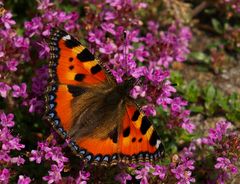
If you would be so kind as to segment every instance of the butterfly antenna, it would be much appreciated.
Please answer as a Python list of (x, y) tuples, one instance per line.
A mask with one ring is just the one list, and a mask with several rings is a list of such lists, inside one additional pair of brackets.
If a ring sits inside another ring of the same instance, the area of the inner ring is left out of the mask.
[(123, 32), (124, 40), (123, 54), (125, 65), (126, 63), (126, 73), (128, 73), (128, 69), (127, 56), (127, 32), (125, 31)]

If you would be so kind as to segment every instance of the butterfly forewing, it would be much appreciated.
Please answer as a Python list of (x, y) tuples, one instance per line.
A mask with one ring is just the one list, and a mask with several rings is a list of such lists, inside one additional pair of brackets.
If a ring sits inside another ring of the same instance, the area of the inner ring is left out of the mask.
[(88, 49), (81, 45), (81, 43), (74, 38), (63, 31), (57, 30), (53, 30), (50, 43), (51, 55), (52, 60), (50, 62), (50, 67), (53, 69), (51, 73), (52, 73), (57, 81), (62, 84), (72, 85), (89, 84), (95, 84), (102, 83), (106, 78), (106, 76), (98, 62)]
[(51, 57), (49, 64), (51, 82), (49, 84), (46, 95), (46, 110), (47, 118), (58, 133), (64, 138), (71, 138), (69, 145), (74, 152), (85, 161), (91, 162), (95, 164), (106, 165), (115, 165), (120, 162), (128, 163), (132, 163), (140, 161), (153, 161), (163, 156), (163, 147), (159, 137), (153, 127), (151, 123), (130, 98), (123, 101), (121, 95), (111, 92), (117, 85), (110, 75), (98, 61), (91, 52), (72, 36), (61, 30), (52, 30), (50, 41)]

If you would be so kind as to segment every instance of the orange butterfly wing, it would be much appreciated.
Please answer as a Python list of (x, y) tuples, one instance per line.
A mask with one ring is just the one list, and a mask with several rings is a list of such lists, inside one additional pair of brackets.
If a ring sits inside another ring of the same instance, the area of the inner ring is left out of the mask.
[(162, 157), (164, 153), (164, 149), (159, 137), (157, 133), (154, 129), (152, 124), (142, 112), (140, 112), (135, 104), (130, 105), (126, 106), (126, 112), (123, 119), (121, 130), (118, 134), (117, 129), (114, 130), (112, 136), (105, 140), (94, 138), (89, 137), (81, 138), (75, 143), (85, 150), (80, 156), (87, 160), (97, 164), (101, 161), (101, 165), (114, 165), (120, 162), (125, 163), (148, 162), (152, 162), (157, 160)]
[[(51, 49), (49, 66), (50, 70), (49, 70), (51, 81), (46, 93), (50, 94), (46, 96), (48, 101), (55, 96), (54, 102), (55, 106), (55, 110), (57, 115), (61, 122), (64, 130), (69, 130), (72, 122), (71, 101), (75, 95), (79, 93), (81, 89), (75, 86), (84, 85), (95, 85), (103, 82), (106, 80), (106, 76), (98, 62), (88, 49), (81, 45), (81, 43), (65, 32), (60, 30), (53, 30), (51, 35), (50, 48)], [(56, 88), (56, 92), (52, 92), (52, 87)], [(50, 107), (46, 107), (48, 112)], [(53, 116), (52, 112), (50, 116)], [(53, 94), (56, 93), (56, 95)]]
[[(51, 53), (51, 59), (49, 64), (51, 81), (47, 89), (46, 98), (46, 114), (47, 118), (58, 133), (64, 138), (68, 138), (68, 132), (72, 126), (73, 121), (72, 116), (72, 102), (74, 98), (86, 92), (84, 86), (98, 85), (105, 82), (108, 77), (106, 73), (102, 67), (92, 54), (74, 38), (63, 31), (59, 30), (54, 30), (52, 33), (50, 45)], [(125, 113), (121, 125), (116, 124), (116, 128), (112, 131), (106, 139), (101, 139), (94, 137), (82, 137), (75, 141), (70, 141), (69, 147), (80, 157), (87, 161), (103, 165), (114, 165), (121, 162), (133, 163), (137, 161), (152, 161), (163, 156), (163, 147), (157, 134), (152, 125), (143, 113), (139, 111), (136, 105), (132, 103), (126, 106)]]
[[(130, 104), (132, 105), (127, 105), (126, 109), (127, 113), (125, 114), (122, 126), (122, 133), (120, 133), (119, 138), (119, 150), (121, 154), (129, 156), (136, 155), (137, 155), (137, 160), (142, 161), (152, 161), (163, 154), (163, 146), (158, 135), (155, 130), (152, 124), (144, 114), (140, 111), (138, 109), (135, 104)], [(126, 162), (131, 162), (130, 158), (125, 157)]]
[(97, 84), (103, 82), (106, 78), (106, 76), (102, 69), (103, 68), (99, 65), (99, 61), (96, 60), (93, 54), (91, 54), (89, 50), (83, 46), (75, 39), (63, 31), (57, 30), (52, 33), (52, 40), (50, 44), (52, 60), (50, 62), (50, 66), (52, 70), (51, 74), (54, 75), (53, 77), (57, 78), (57, 81), (62, 84), (72, 85), (87, 84)]

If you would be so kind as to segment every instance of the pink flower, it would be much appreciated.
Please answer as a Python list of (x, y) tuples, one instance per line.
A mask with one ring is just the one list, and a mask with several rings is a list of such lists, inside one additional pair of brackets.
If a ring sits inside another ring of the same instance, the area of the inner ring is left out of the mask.
[(105, 14), (104, 19), (108, 21), (108, 20), (112, 20), (116, 18), (116, 14), (115, 13), (110, 11), (106, 11)]
[(51, 165), (51, 170), (47, 172), (50, 174), (48, 176), (44, 176), (43, 179), (45, 182), (46, 180), (48, 184), (55, 183), (56, 183), (60, 182), (62, 178), (61, 173), (61, 172), (63, 168), (61, 166), (60, 168), (56, 165)]
[(24, 27), (27, 35), (30, 37), (31, 37), (37, 34), (40, 34), (40, 30), (42, 30), (43, 26), (42, 22), (40, 21), (42, 21), (40, 17), (34, 17), (31, 21), (27, 22), (24, 23)]
[(189, 122), (189, 121), (185, 121), (183, 122), (181, 127), (187, 131), (187, 132), (192, 133), (193, 133), (196, 128), (196, 126), (192, 123)]
[(17, 69), (17, 67), (19, 63), (16, 59), (11, 59), (11, 60), (7, 62), (7, 66), (10, 71), (16, 71)]
[(32, 150), (31, 153), (31, 155), (29, 159), (31, 161), (36, 161), (36, 163), (40, 164), (42, 160), (42, 156), (43, 157), (41, 153), (42, 152), (35, 151), (37, 150)]
[(164, 179), (166, 175), (167, 169), (165, 166), (161, 166), (157, 165), (154, 167), (154, 172), (152, 174), (155, 176), (159, 176), (159, 177), (162, 181)]
[(79, 171), (79, 175), (76, 180), (76, 184), (87, 184), (88, 179), (89, 181), (90, 173), (89, 172), (83, 171)]
[(115, 25), (112, 23), (102, 23), (101, 26), (103, 30), (112, 34), (113, 35), (115, 35), (116, 34), (115, 29), (114, 31)]
[(4, 127), (13, 127), (15, 123), (14, 124), (13, 118), (14, 120), (14, 115), (11, 113), (7, 115), (3, 112), (0, 114), (0, 125)]
[[(47, 43), (43, 42), (37, 42), (37, 44), (39, 47), (39, 58), (42, 59), (47, 58), (48, 57), (50, 52), (50, 48), (49, 48)], [(50, 33), (49, 31), (48, 35)]]
[(139, 60), (141, 62), (143, 62), (148, 56), (149, 58), (149, 52), (146, 50), (145, 50), (144, 46), (141, 46), (134, 51), (134, 55), (138, 61)]
[(145, 168), (143, 168), (140, 170), (135, 170), (135, 174), (137, 175), (134, 177), (138, 180), (140, 180), (140, 184), (148, 184), (148, 175), (149, 169), (144, 167)]
[(36, 98), (32, 98), (29, 102), (29, 107), (30, 105), (29, 110), (29, 112), (33, 113), (34, 112), (39, 112), (37, 113), (42, 112), (43, 108), (42, 110), (44, 104), (43, 100), (39, 100)]
[(230, 160), (228, 158), (222, 157), (218, 157), (217, 160), (217, 162), (214, 167), (217, 169), (221, 169), (225, 171), (229, 171), (233, 174), (237, 174), (238, 172), (238, 168), (232, 164)]
[(181, 111), (181, 107), (184, 106), (188, 105), (187, 104), (187, 101), (183, 100), (179, 97), (177, 97), (173, 99), (171, 105), (171, 110), (173, 111), (177, 111), (177, 112)]
[(153, 104), (147, 104), (149, 105), (144, 105), (142, 108), (146, 115), (149, 116), (155, 116), (156, 114), (156, 110)]
[(96, 31), (90, 31), (88, 35), (90, 37), (88, 38), (89, 42), (97, 43), (95, 44), (99, 45), (103, 42), (101, 40), (103, 36), (105, 33), (103, 31), (99, 30), (94, 30)]
[(147, 71), (147, 68), (144, 66), (140, 67), (138, 67), (132, 70), (131, 75), (135, 78), (137, 79), (141, 77), (142, 76), (146, 75)]
[(56, 183), (62, 180), (61, 172), (62, 172), (65, 163), (68, 162), (68, 158), (64, 156), (62, 152), (62, 148), (60, 146), (56, 146), (56, 140), (53, 139), (51, 142), (38, 142), (38, 149), (36, 150), (32, 150), (31, 153), (29, 160), (32, 161), (34, 161), (39, 164), (40, 163), (43, 161), (49, 161), (47, 162), (51, 163), (51, 168), (48, 172), (48, 175), (43, 177), (43, 180), (48, 182), (49, 184), (54, 182)]
[(115, 176), (115, 180), (119, 182), (121, 183), (119, 184), (127, 184), (127, 181), (131, 181), (132, 179), (131, 175), (130, 175), (126, 173), (122, 172), (123, 173), (120, 173)]
[(0, 170), (0, 180), (1, 184), (8, 184), (10, 176), (10, 171), (8, 169), (4, 168), (3, 170)]
[(4, 98), (6, 98), (8, 92), (11, 88), (9, 85), (3, 82), (0, 82), (0, 95)]
[(145, 97), (146, 95), (146, 90), (147, 90), (146, 86), (141, 85), (143, 86), (141, 86), (135, 85), (131, 91), (131, 96), (135, 99), (140, 96), (141, 97)]
[(39, 4), (37, 9), (40, 10), (45, 10), (51, 6), (53, 6), (53, 3), (50, 3), (50, 0), (42, 0), (38, 2), (40, 3)]
[(156, 22), (151, 20), (147, 22), (148, 30), (156, 34), (157, 33), (159, 28), (159, 24)]
[(18, 184), (29, 184), (31, 181), (30, 177), (24, 177), (23, 175), (19, 175)]
[(26, 93), (27, 85), (24, 83), (20, 84), (22, 85), (14, 85), (12, 86), (13, 92), (12, 96), (18, 98), (16, 97), (21, 97), (26, 98), (27, 96), (27, 91)]
[(19, 157), (15, 157), (11, 158), (11, 163), (16, 164), (17, 164), (17, 166), (23, 165), (25, 162), (25, 161), (22, 157), (18, 156)]
[(13, 20), (12, 19), (12, 14), (9, 12), (8, 12), (6, 13), (2, 16), (1, 15), (0, 23), (3, 23), (6, 29), (10, 29), (12, 27), (10, 26), (16, 24), (17, 23)]
[(209, 133), (207, 138), (208, 139), (204, 141), (206, 142), (207, 140), (209, 144), (213, 144), (217, 142), (221, 141), (223, 136), (231, 126), (231, 123), (229, 122), (221, 121), (216, 124), (216, 128), (214, 129), (211, 128), (209, 131)]
[(105, 44), (102, 44), (102, 45), (99, 49), (100, 52), (104, 54), (112, 54), (116, 49), (116, 45), (113, 43), (109, 43)]

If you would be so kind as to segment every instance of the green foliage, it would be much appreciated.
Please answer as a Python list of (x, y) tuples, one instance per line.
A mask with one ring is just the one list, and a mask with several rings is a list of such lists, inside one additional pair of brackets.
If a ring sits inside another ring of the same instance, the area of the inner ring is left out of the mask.
[(203, 52), (192, 52), (189, 54), (189, 58), (192, 59), (197, 60), (195, 61), (200, 61), (204, 63), (208, 64), (212, 61), (211, 60), (210, 56), (206, 54)]
[(210, 82), (209, 82), (207, 86), (200, 87), (199, 85), (199, 81), (193, 80), (189, 82), (183, 80), (183, 76), (178, 72), (172, 72), (171, 78), (172, 82), (177, 84), (177, 88), (179, 92), (189, 103), (189, 109), (190, 109), (192, 113), (201, 113), (205, 116), (226, 116), (229, 121), (238, 122), (240, 122), (240, 95), (236, 93), (229, 95), (224, 94), (220, 89), (216, 87)]

